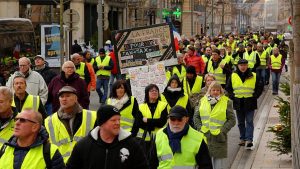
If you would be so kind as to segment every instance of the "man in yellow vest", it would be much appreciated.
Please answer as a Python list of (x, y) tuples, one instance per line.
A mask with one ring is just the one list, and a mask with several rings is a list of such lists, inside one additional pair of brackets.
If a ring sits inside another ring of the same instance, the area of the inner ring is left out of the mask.
[[(99, 49), (99, 56), (97, 56), (93, 65), (94, 69), (96, 73), (97, 79), (96, 86), (96, 90), (98, 94), (99, 98), (99, 102), (103, 104), (106, 101), (107, 97), (109, 80), (110, 80), (111, 71), (113, 68), (114, 63), (113, 62), (109, 55), (106, 55), (106, 52), (104, 48), (100, 48), (102, 49)], [(103, 92), (102, 93), (101, 88), (103, 88)]]
[(245, 146), (245, 149), (252, 149), (253, 145), (253, 139), (254, 127), (253, 123), (254, 113), (255, 109), (257, 109), (257, 100), (261, 94), (263, 89), (263, 85), (258, 81), (256, 77), (256, 73), (252, 72), (248, 67), (248, 61), (244, 59), (240, 59), (238, 63), (238, 69), (234, 72), (232, 74), (227, 83), (226, 90), (228, 93), (231, 100), (233, 100), (233, 106), (237, 113), (238, 125), (240, 133), (240, 141), (239, 146)]
[(77, 53), (73, 53), (75, 54), (71, 55), (71, 59), (74, 64), (76, 68), (75, 72), (78, 74), (79, 74), (80, 78), (84, 79), (87, 85), (90, 83), (91, 79), (90, 74), (88, 68), (84, 62), (81, 62), (83, 59), (81, 55)]
[(49, 135), (51, 143), (57, 145), (63, 157), (65, 162), (67, 162), (76, 143), (84, 137), (94, 128), (96, 120), (96, 112), (84, 109), (80, 106), (77, 100), (77, 93), (76, 89), (70, 86), (64, 86), (61, 90), (60, 88), (58, 95), (59, 95), (60, 107), (58, 111), (50, 116), (45, 120), (45, 126)]
[(31, 108), (41, 113), (44, 119), (47, 117), (46, 111), (41, 101), (39, 96), (35, 96), (27, 93), (26, 90), (27, 85), (26, 80), (24, 76), (20, 74), (15, 74), (13, 81), (13, 85), (14, 93), (12, 104), (13, 107), (16, 107), (17, 111), (20, 112), (24, 109), (27, 108)]
[(249, 68), (253, 71), (251, 72), (256, 72), (256, 68), (260, 65), (260, 59), (255, 50), (253, 50), (253, 46), (252, 43), (248, 43), (247, 46), (247, 48), (243, 55), (243, 59), (246, 59), (248, 62), (248, 64)]
[(267, 63), (269, 56), (268, 52), (267, 51), (263, 49), (263, 45), (260, 43), (258, 43), (257, 46), (257, 55), (259, 56), (260, 60), (260, 64), (256, 69), (257, 80), (261, 81), (259, 82), (265, 84), (266, 75)]
[(0, 151), (0, 169), (27, 168), (34, 168), (38, 169), (53, 168), (65, 168), (65, 163), (64, 165), (63, 159), (58, 149), (55, 145), (48, 143), (48, 134), (45, 129), (42, 125), (43, 120), (41, 114), (36, 111), (32, 109), (26, 109), (18, 114), (15, 119), (15, 124), (14, 128), (13, 135), (8, 142), (3, 145)]
[(13, 95), (11, 91), (8, 87), (0, 86), (0, 149), (4, 143), (8, 141), (9, 138), (13, 135), (14, 119), (17, 114), (18, 114), (17, 109), (11, 106)]
[(188, 113), (183, 107), (177, 105), (170, 109), (169, 119), (167, 126), (159, 130), (156, 135), (155, 140), (155, 144), (153, 150), (153, 155), (150, 160), (151, 168), (163, 169), (178, 168), (202, 168), (211, 169), (213, 168), (207, 145), (204, 140), (204, 134), (193, 129), (188, 123), (189, 120)]
[(269, 67), (271, 71), (272, 79), (272, 85), (273, 95), (278, 95), (279, 86), (281, 71), (282, 73), (282, 69), (285, 63), (285, 58), (279, 53), (279, 49), (276, 47), (274, 47), (273, 52), (269, 59)]

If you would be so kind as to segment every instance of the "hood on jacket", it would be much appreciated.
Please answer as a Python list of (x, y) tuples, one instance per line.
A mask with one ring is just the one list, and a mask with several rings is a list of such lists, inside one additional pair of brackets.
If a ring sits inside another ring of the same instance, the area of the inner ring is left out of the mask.
[(66, 79), (65, 72), (61, 71), (61, 75), (60, 75), (62, 80), (67, 83), (74, 81), (79, 78), (81, 77), (75, 72), (67, 78)]
[[(131, 136), (131, 133), (125, 130), (120, 127), (120, 129), (118, 137), (118, 141), (120, 141), (124, 140), (130, 136)], [(98, 126), (96, 127), (91, 131), (89, 135), (95, 140), (98, 140), (99, 133), (100, 127)]]
[[(43, 126), (42, 126), (34, 143), (28, 147), (25, 147), (30, 149), (31, 148), (36, 147), (42, 144), (47, 141), (48, 141), (49, 137), (49, 135), (45, 127)], [(17, 144), (17, 137), (13, 136), (7, 141), (9, 142), (5, 143), (7, 145), (12, 147), (19, 148), (19, 146)]]

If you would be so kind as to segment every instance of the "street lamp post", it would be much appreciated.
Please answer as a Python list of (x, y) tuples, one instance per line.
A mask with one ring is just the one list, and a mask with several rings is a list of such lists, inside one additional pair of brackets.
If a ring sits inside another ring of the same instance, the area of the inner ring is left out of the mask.
[(103, 10), (102, 6), (103, 4), (103, 0), (98, 0), (97, 10), (98, 14), (98, 18), (97, 22), (98, 24), (97, 23), (98, 27), (98, 49), (99, 49), (103, 47)]
[(224, 17), (225, 13), (224, 9), (225, 5), (223, 4), (225, 4), (224, 0), (222, 2), (221, 0), (222, 6), (222, 14), (221, 27), (221, 33), (223, 34), (225, 30), (224, 29)]
[(60, 0), (60, 54), (61, 68), (62, 68), (63, 63), (64, 65), (64, 36), (63, 38), (64, 34), (63, 23), (63, 19), (64, 5), (63, 0)]
[(212, 30), (211, 35), (214, 36), (214, 12), (213, 8), (214, 10), (213, 6), (214, 0), (211, 0), (211, 9), (212, 15), (211, 13), (212, 19), (211, 28)]

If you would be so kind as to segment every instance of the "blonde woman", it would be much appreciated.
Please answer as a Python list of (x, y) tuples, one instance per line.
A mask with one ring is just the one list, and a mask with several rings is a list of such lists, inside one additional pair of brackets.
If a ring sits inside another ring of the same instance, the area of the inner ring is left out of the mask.
[(194, 118), (195, 128), (199, 131), (203, 132), (206, 138), (207, 143), (212, 160), (214, 169), (227, 169), (226, 163), (227, 153), (227, 134), (229, 131), (236, 123), (235, 116), (233, 112), (233, 105), (231, 100), (226, 96), (224, 94), (222, 87), (218, 82), (215, 81), (211, 83), (205, 96), (200, 100), (199, 105), (195, 110)]

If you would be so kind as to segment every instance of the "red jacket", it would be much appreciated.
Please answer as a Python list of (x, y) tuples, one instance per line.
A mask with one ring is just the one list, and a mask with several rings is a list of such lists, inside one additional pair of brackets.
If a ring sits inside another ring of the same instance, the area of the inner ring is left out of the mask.
[(199, 57), (194, 55), (192, 56), (185, 56), (184, 60), (187, 67), (188, 66), (194, 66), (196, 70), (197, 75), (198, 74), (202, 74), (204, 73), (205, 65), (204, 61), (203, 61), (202, 57)]
[(113, 67), (111, 71), (111, 73), (115, 75), (116, 74), (118, 73), (118, 68), (117, 70), (118, 66), (118, 65), (114, 52), (113, 51), (109, 53), (109, 55), (111, 58), (113, 62)]

